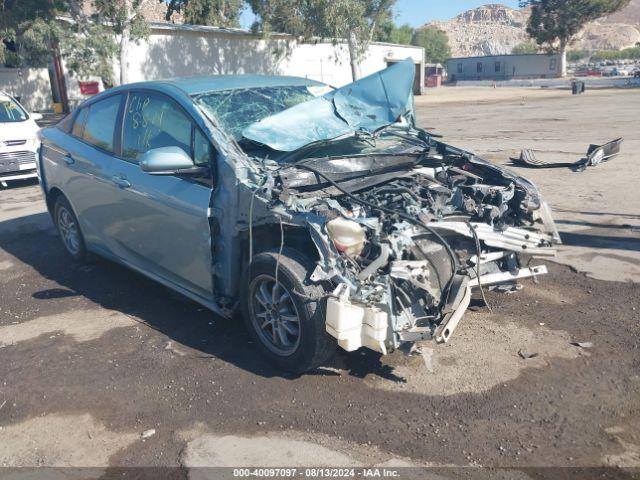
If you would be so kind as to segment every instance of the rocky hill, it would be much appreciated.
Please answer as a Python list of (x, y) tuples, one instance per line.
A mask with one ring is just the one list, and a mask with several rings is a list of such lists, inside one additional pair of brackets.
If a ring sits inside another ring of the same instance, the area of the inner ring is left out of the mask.
[[(423, 28), (437, 28), (448, 34), (453, 56), (469, 56), (509, 54), (515, 46), (529, 39), (525, 29), (530, 13), (530, 9), (513, 9), (500, 4), (489, 4), (465, 12), (448, 21), (437, 21), (426, 24)], [(579, 34), (571, 48), (591, 51), (624, 48), (633, 46), (640, 41), (640, 0), (632, 0), (631, 4), (623, 11), (590, 24)]]

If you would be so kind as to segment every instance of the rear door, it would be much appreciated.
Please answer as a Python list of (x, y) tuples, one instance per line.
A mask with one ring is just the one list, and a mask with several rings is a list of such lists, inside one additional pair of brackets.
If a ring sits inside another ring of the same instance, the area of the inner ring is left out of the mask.
[(119, 200), (111, 205), (113, 216), (109, 230), (116, 243), (118, 255), (127, 262), (164, 282), (184, 289), (208, 301), (212, 301), (212, 262), (208, 213), (212, 187), (212, 179), (175, 176), (155, 176), (143, 172), (138, 165), (138, 158), (149, 149), (170, 146), (180, 147), (200, 164), (211, 165), (214, 148), (183, 109), (169, 97), (150, 91), (134, 91), (129, 93), (122, 121), (122, 132), (119, 156), (111, 163), (110, 175)]
[(52, 169), (54, 176), (51, 180), (60, 187), (70, 202), (78, 218), (86, 242), (90, 248), (100, 251), (111, 251), (107, 228), (110, 222), (110, 210), (107, 206), (113, 201), (113, 191), (110, 171), (116, 143), (116, 126), (124, 98), (123, 94), (116, 94), (81, 108), (77, 114), (69, 134), (59, 133), (59, 140), (45, 149), (46, 160), (57, 163), (57, 168)]

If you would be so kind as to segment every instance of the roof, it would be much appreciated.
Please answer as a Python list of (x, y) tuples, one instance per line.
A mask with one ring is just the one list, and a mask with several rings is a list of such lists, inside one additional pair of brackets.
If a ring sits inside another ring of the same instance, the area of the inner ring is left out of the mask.
[(538, 53), (534, 54), (513, 54), (491, 55), (478, 56), (462, 57), (455, 57), (447, 59), (447, 61), (474, 60), (472, 59), (482, 59), (486, 60), (496, 58), (503, 58), (507, 57), (511, 58), (516, 57), (530, 57), (534, 56), (539, 57), (546, 56), (544, 57), (555, 56), (559, 54), (549, 53)]
[(122, 87), (148, 86), (162, 84), (168, 84), (176, 87), (191, 95), (207, 92), (214, 91), (250, 88), (282, 86), (324, 86), (324, 84), (314, 80), (297, 77), (289, 76), (257, 75), (217, 75), (213, 76), (182, 77), (171, 79), (138, 83), (139, 84), (129, 84)]
[[(153, 30), (188, 32), (215, 34), (222, 34), (244, 36), (259, 38), (264, 38), (261, 33), (257, 33), (247, 29), (230, 27), (224, 27), (178, 23), (156, 22), (150, 22), (149, 26)], [(424, 50), (424, 48), (414, 45), (372, 41), (370, 45), (377, 45), (393, 47), (398, 47), (410, 49), (419, 49)], [(296, 37), (292, 34), (277, 32), (271, 32), (268, 38), (285, 39), (295, 39)], [(342, 39), (332, 39), (328, 38), (324, 39), (315, 37), (306, 41), (316, 43), (334, 43), (334, 40), (347, 43), (347, 40)]]

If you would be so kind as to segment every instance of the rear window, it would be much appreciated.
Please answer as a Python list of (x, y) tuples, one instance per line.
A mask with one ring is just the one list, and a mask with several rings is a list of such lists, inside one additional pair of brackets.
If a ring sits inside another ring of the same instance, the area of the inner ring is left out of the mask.
[(27, 114), (21, 106), (11, 98), (4, 95), (0, 95), (0, 122), (19, 122), (27, 120), (28, 118)]
[(217, 120), (226, 133), (238, 140), (242, 137), (242, 131), (247, 127), (252, 124), (296, 105), (312, 99), (328, 91), (331, 87), (303, 86), (278, 86), (244, 89), (238, 89), (217, 91), (200, 94), (194, 97), (195, 101)]
[(114, 136), (118, 113), (121, 101), (121, 95), (116, 95), (90, 105), (82, 136), (85, 141), (97, 147), (110, 152), (114, 152)]

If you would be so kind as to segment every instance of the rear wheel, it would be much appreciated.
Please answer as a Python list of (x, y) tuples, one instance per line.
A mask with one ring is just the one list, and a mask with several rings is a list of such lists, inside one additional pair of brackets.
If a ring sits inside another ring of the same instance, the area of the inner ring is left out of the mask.
[(278, 251), (269, 251), (255, 256), (245, 275), (243, 293), (242, 309), (246, 326), (263, 354), (283, 370), (301, 373), (317, 367), (330, 357), (335, 349), (335, 342), (327, 333), (325, 328), (324, 297), (326, 293), (324, 288), (311, 282), (309, 278), (314, 268), (314, 263), (295, 250), (284, 248), (278, 262)]
[(77, 218), (66, 198), (60, 195), (56, 200), (54, 208), (54, 219), (63, 244), (68, 254), (76, 261), (81, 263), (87, 261), (87, 251)]

